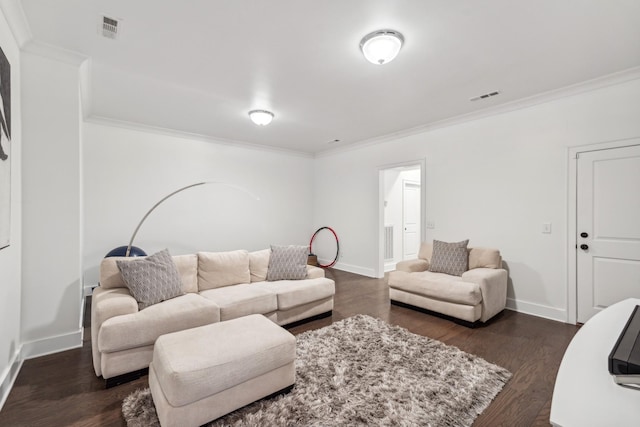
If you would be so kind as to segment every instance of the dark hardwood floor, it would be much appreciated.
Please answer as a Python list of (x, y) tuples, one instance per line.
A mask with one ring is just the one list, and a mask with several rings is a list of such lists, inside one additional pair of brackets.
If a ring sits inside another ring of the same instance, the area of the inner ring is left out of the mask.
[[(555, 376), (564, 351), (578, 327), (506, 310), (487, 325), (471, 329), (441, 318), (406, 308), (390, 305), (385, 279), (372, 279), (336, 270), (327, 270), (327, 275), (336, 281), (337, 293), (332, 317), (313, 321), (290, 329), (294, 334), (328, 325), (332, 322), (360, 313), (367, 314), (404, 327), (415, 333), (434, 338), (506, 368), (513, 373), (513, 377), (483, 414), (477, 418), (474, 426), (549, 426), (549, 415)], [(105, 390), (103, 381), (95, 376), (91, 361), (90, 328), (86, 325), (84, 346), (80, 348), (25, 361), (14, 386), (0, 414), (0, 426), (125, 426), (120, 407), (122, 399), (136, 389), (147, 387), (147, 377)]]

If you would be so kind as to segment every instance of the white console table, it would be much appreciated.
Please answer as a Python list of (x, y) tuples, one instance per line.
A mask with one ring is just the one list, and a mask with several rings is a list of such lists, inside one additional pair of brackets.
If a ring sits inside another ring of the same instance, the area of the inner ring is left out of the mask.
[(640, 426), (640, 391), (616, 385), (608, 370), (608, 357), (631, 314), (635, 306), (640, 304), (640, 299), (633, 298), (614, 304), (594, 316), (581, 327), (567, 348), (558, 371), (552, 401), (550, 420), (552, 425), (565, 427)]

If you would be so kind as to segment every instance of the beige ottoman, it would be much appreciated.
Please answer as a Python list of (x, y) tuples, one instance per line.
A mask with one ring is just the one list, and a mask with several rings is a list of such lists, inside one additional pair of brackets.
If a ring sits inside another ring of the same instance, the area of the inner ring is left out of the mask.
[(149, 367), (149, 384), (160, 423), (163, 427), (176, 426), (199, 426), (262, 398), (289, 388), (295, 381), (295, 336), (261, 315), (252, 315), (244, 317), (159, 336), (155, 344), (152, 362)]

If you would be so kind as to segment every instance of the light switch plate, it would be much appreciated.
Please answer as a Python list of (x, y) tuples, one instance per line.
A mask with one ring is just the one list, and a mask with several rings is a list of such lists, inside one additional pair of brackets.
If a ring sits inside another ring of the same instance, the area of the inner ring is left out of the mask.
[(551, 233), (551, 225), (553, 225), (549, 222), (544, 222), (546, 223), (542, 223), (542, 233), (549, 234)]

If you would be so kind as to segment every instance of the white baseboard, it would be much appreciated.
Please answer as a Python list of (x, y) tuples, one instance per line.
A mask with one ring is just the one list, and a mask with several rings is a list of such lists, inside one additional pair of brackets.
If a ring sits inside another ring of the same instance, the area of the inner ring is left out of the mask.
[(529, 302), (516, 300), (517, 299), (507, 298), (506, 307), (507, 309), (548, 319), (566, 323), (567, 321), (567, 313), (566, 309), (562, 309)]
[(396, 262), (391, 262), (389, 263), (385, 263), (384, 266), (384, 270), (385, 274), (387, 272), (394, 271), (396, 268)]
[(21, 352), (21, 348), (17, 348), (11, 359), (9, 366), (5, 369), (0, 378), (0, 410), (1, 410), (8, 397), (11, 390), (20, 370), (22, 366), (23, 360), (20, 356)]
[[(567, 310), (530, 302), (522, 301), (511, 298), (507, 298), (506, 305), (506, 309), (518, 312), (565, 323), (567, 322)], [(345, 271), (373, 278), (376, 278), (374, 269), (338, 262), (333, 268), (338, 270)], [(330, 260), (318, 260), (322, 264), (330, 263)], [(385, 271), (387, 270), (385, 265)]]
[(21, 355), (24, 360), (42, 356), (67, 350), (82, 347), (82, 328), (77, 331), (66, 334), (55, 336), (33, 341), (23, 343)]
[[(376, 278), (376, 275), (374, 269), (353, 265), (347, 264), (339, 262), (332, 267), (338, 270), (349, 272), (369, 277)], [(319, 259), (319, 264), (327, 264), (331, 262), (331, 260), (325, 260)]]

